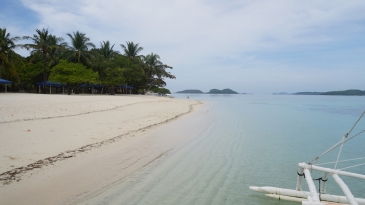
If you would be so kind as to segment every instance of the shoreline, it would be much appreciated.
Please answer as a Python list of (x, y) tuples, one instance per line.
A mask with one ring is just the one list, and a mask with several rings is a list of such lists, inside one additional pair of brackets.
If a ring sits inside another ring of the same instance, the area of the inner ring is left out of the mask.
[[(164, 127), (172, 121), (177, 122), (182, 118), (188, 118), (197, 111), (202, 103), (194, 100), (170, 99), (157, 97), (135, 96), (96, 96), (100, 98), (116, 99), (121, 98), (139, 102), (134, 104), (126, 102), (118, 107), (111, 107), (107, 109), (84, 113), (65, 116), (43, 116), (26, 121), (17, 119), (4, 123), (7, 119), (1, 118), (0, 128), (6, 127), (10, 130), (14, 129), (12, 125), (17, 124), (18, 128), (29, 122), (36, 127), (44, 127), (43, 122), (48, 121), (57, 123), (61, 120), (73, 121), (82, 119), (91, 121), (91, 115), (102, 117), (107, 121), (114, 121), (113, 116), (106, 120), (104, 114), (109, 115), (122, 107), (127, 108), (134, 106), (139, 109), (136, 119), (143, 121), (131, 129), (122, 129), (123, 133), (113, 137), (86, 144), (70, 150), (64, 150), (61, 154), (48, 156), (29, 164), (3, 172), (0, 176), (5, 183), (0, 184), (1, 203), (8, 204), (69, 204), (93, 196), (98, 190), (109, 186), (117, 179), (122, 178), (147, 165), (160, 157), (170, 150), (187, 140), (189, 137), (177, 139), (168, 139), (168, 136), (161, 136), (149, 137), (154, 131)], [(151, 119), (149, 121), (143, 120), (157, 113), (149, 111), (155, 108), (169, 113), (161, 118)], [(36, 193), (49, 193), (41, 197)], [(71, 96), (61, 96), (68, 100)], [(89, 138), (85, 141), (92, 142)], [(4, 166), (4, 158), (1, 165)], [(88, 127), (92, 130), (97, 128)], [(59, 134), (58, 129), (54, 132)], [(122, 130), (117, 130), (119, 134)]]

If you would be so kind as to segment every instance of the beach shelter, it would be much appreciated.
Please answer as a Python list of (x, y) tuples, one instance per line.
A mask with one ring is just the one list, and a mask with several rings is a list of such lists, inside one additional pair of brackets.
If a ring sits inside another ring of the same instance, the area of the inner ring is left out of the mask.
[(80, 85), (81, 88), (86, 88), (84, 87), (88, 88), (92, 88), (92, 94), (94, 94), (94, 88), (102, 88), (103, 91), (104, 85), (96, 84), (87, 84), (85, 83)]
[(12, 84), (12, 82), (7, 80), (3, 79), (0, 78), (0, 84), (4, 84), (5, 86), (5, 93), (7, 93), (7, 85)]
[(91, 87), (100, 88), (105, 87), (103, 85), (95, 84), (81, 84), (80, 87)]
[[(52, 82), (46, 81), (46, 87), (50, 87), (50, 93), (51, 95), (51, 90), (52, 86), (55, 87), (63, 87), (63, 89), (65, 85), (62, 84), (58, 82)], [(35, 85), (38, 85), (39, 89), (39, 94), (40, 92), (40, 86), (43, 86), (44, 84), (44, 80), (43, 82), (39, 82)], [(63, 92), (64, 94), (64, 89)]]
[(122, 86), (117, 86), (114, 88), (120, 88), (124, 90), (125, 88), (126, 93), (128, 93), (128, 89), (129, 89), (129, 93), (131, 93), (131, 92), (134, 87), (129, 85), (120, 85)]

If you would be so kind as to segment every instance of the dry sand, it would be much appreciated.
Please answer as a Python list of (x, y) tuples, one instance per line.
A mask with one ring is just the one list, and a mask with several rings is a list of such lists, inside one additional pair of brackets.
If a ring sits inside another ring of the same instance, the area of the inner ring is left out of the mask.
[(71, 95), (7, 94), (0, 94), (0, 204), (74, 204), (94, 195), (126, 176), (157, 159), (165, 153), (191, 138), (193, 135), (178, 135), (174, 137), (166, 135), (153, 135), (154, 130), (158, 129), (161, 125), (197, 109), (201, 103), (195, 100), (175, 99), (160, 97), (139, 96)]

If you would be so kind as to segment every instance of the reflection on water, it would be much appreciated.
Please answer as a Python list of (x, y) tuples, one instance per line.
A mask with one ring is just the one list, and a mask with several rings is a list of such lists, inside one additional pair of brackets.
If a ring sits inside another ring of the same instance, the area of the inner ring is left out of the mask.
[[(261, 204), (265, 205), (274, 204), (286, 205), (299, 203), (280, 201), (266, 197), (261, 193), (257, 193), (247, 188), (251, 186), (270, 186), (294, 189), (296, 184), (298, 162), (308, 162), (341, 139), (344, 134), (348, 131), (361, 113), (365, 108), (365, 97), (311, 96), (277, 96), (231, 95), (197, 95), (175, 94), (175, 97), (203, 100), (209, 102), (210, 110), (208, 117), (214, 119), (207, 129), (197, 137), (185, 144), (173, 150), (159, 160), (145, 167), (103, 193), (84, 204), (249, 204)], [(365, 136), (363, 135), (348, 142), (344, 148), (341, 159), (347, 159), (365, 156)], [(365, 198), (364, 187), (364, 181), (355, 180), (347, 177), (342, 177), (355, 196)], [(327, 189), (330, 193), (343, 195), (333, 179), (329, 178)], [(337, 151), (321, 158), (318, 162), (335, 161)], [(362, 119), (353, 134), (365, 129), (365, 119)], [(347, 171), (365, 174), (364, 165)], [(320, 177), (321, 173), (313, 171), (312, 178)], [(175, 132), (183, 132), (185, 128)]]

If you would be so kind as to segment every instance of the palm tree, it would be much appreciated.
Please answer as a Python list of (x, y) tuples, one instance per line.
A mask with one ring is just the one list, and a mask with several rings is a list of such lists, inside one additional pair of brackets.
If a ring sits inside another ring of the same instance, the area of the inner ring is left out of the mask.
[(144, 62), (148, 67), (149, 68), (148, 72), (149, 76), (146, 77), (152, 77), (156, 76), (159, 78), (165, 77), (172, 78), (176, 78), (173, 76), (168, 72), (164, 69), (168, 68), (172, 69), (172, 67), (164, 64), (160, 61), (160, 57), (158, 54), (152, 53), (150, 54), (149, 54), (145, 57), (144, 58)]
[(20, 46), (14, 43), (20, 39), (20, 37), (10, 37), (10, 33), (8, 33), (6, 32), (6, 28), (0, 28), (0, 63), (1, 61), (0, 68), (0, 79), (1, 77), (1, 71), (4, 66), (5, 62), (8, 62), (10, 57), (14, 56), (15, 52), (12, 50), (18, 47)]
[(50, 45), (49, 54), (49, 67), (54, 67), (52, 66), (56, 65), (59, 60), (60, 55), (61, 55), (63, 50), (68, 46), (66, 42), (64, 42), (64, 39), (60, 37), (56, 37), (55, 35), (50, 35), (49, 38), (49, 47)]
[[(51, 36), (48, 31), (48, 28), (46, 29), (43, 28), (42, 30), (36, 29), (36, 34), (33, 34), (33, 37), (29, 36), (24, 36), (23, 38), (27, 40), (29, 39), (33, 41), (33, 44), (25, 44), (22, 46), (28, 50), (33, 48), (32, 54), (38, 53), (42, 55), (43, 61), (44, 74), (44, 78), (43, 87), (46, 88), (47, 74), (47, 66), (46, 64), (47, 54), (56, 46), (50, 45), (50, 40)], [(43, 89), (43, 93), (47, 93), (45, 89)], [(60, 40), (63, 38), (59, 38)]]
[(132, 42), (126, 41), (126, 46), (122, 44), (120, 44), (124, 51), (124, 56), (128, 58), (129, 60), (137, 65), (137, 68), (141, 69), (143, 73), (143, 65), (144, 67), (142, 60), (141, 62), (141, 58), (143, 58), (143, 55), (138, 55), (143, 49), (143, 47), (141, 47), (140, 48), (139, 43), (135, 44)]
[(132, 42), (128, 42), (127, 40), (126, 44), (127, 46), (120, 44), (124, 51), (124, 56), (125, 56), (132, 60), (136, 58), (144, 57), (141, 55), (139, 55), (137, 54), (143, 50), (143, 47), (141, 47), (140, 48), (139, 43), (135, 44)]
[(151, 77), (155, 74), (159, 73), (157, 69), (163, 65), (161, 61), (159, 60), (160, 58), (161, 57), (157, 54), (152, 53), (150, 54), (149, 54), (143, 58), (145, 65), (146, 63), (145, 72), (145, 77), (147, 78)]
[(80, 63), (81, 58), (82, 58), (86, 61), (90, 61), (89, 56), (89, 47), (95, 48), (95, 44), (91, 43), (89, 38), (85, 36), (85, 34), (78, 31), (75, 33), (74, 31), (72, 36), (69, 32), (67, 35), (71, 38), (71, 47), (70, 47), (73, 52), (70, 57), (72, 56), (77, 58), (77, 63)]
[(109, 41), (102, 41), (104, 42), (100, 42), (100, 48), (95, 49), (91, 49), (91, 52), (94, 54), (92, 60), (93, 63), (91, 67), (100, 74), (98, 75), (100, 76), (105, 76), (105, 73), (106, 69), (114, 67), (118, 67), (114, 61), (113, 61), (118, 53), (120, 52), (113, 50), (115, 44), (111, 45)]
[(114, 51), (113, 48), (115, 44), (114, 44), (111, 46), (109, 41), (104, 41), (100, 43), (100, 47), (99, 52), (105, 60), (108, 60), (113, 58), (115, 54), (119, 53), (118, 51)]
[(176, 78), (164, 69), (168, 68), (172, 69), (173, 68), (169, 66), (164, 64), (160, 61), (160, 57), (158, 54), (152, 53), (144, 57), (143, 58), (144, 64), (147, 66), (144, 66), (145, 73), (145, 77), (147, 81), (147, 84), (150, 84), (150, 88), (155, 85), (160, 84), (166, 84), (163, 80), (164, 76), (165, 77), (173, 79)]

